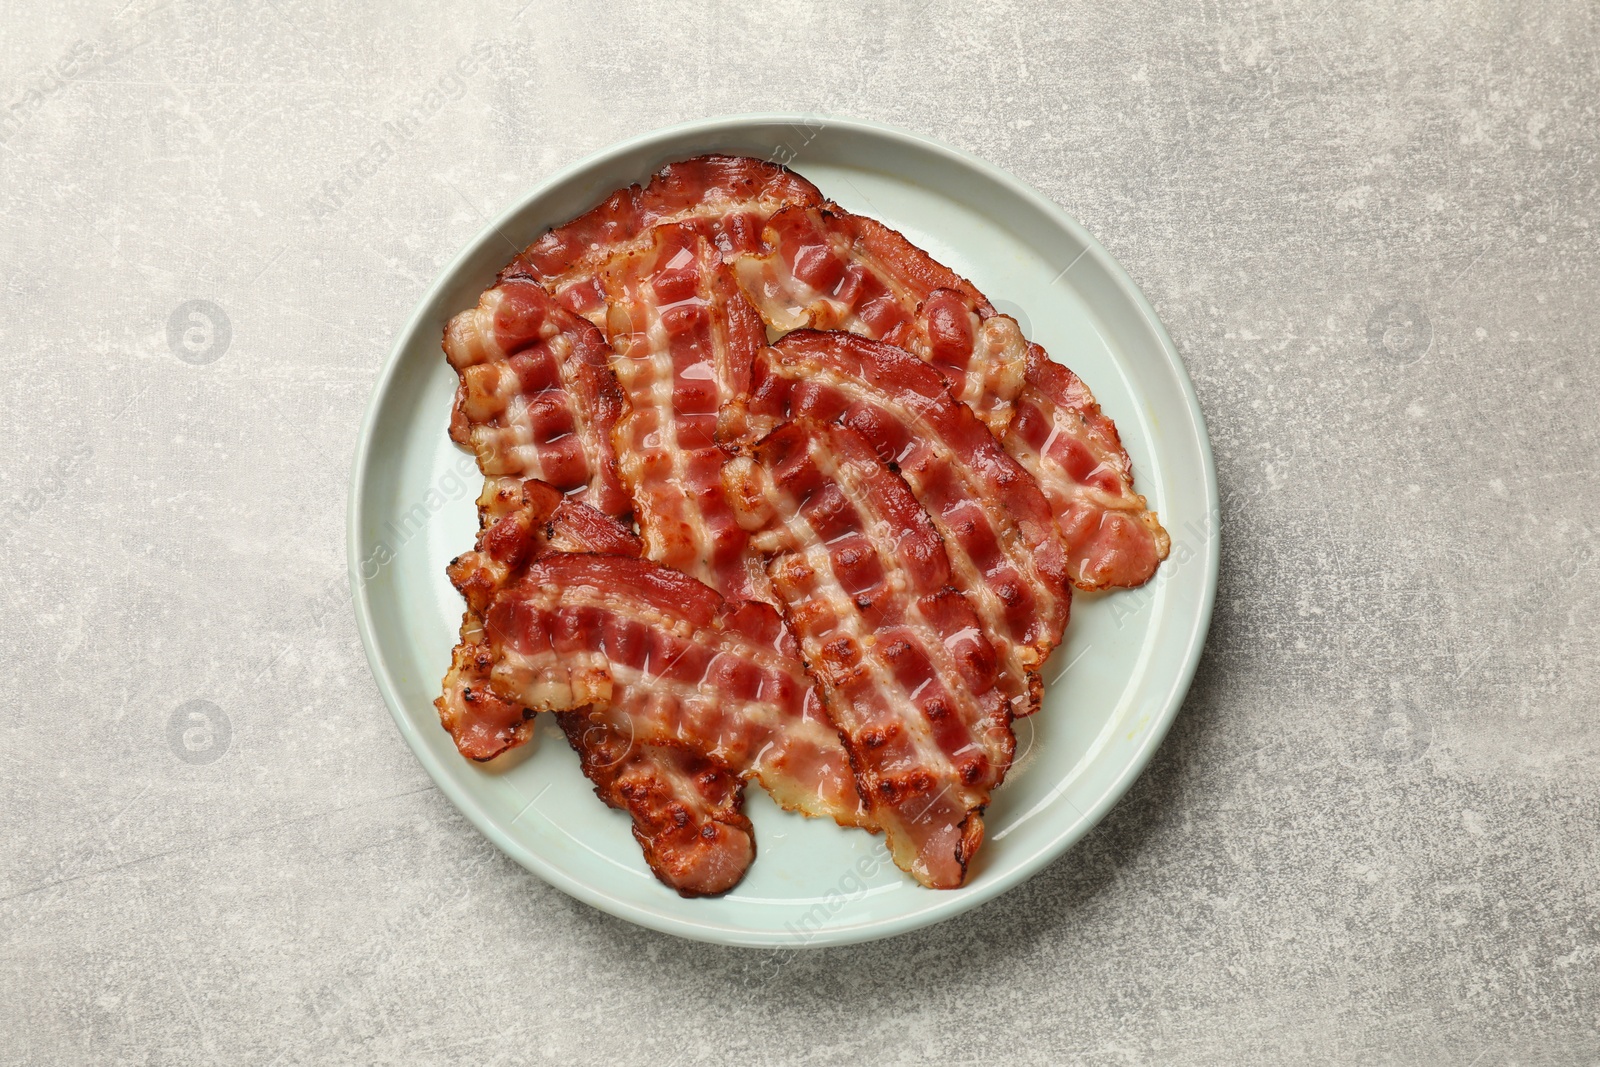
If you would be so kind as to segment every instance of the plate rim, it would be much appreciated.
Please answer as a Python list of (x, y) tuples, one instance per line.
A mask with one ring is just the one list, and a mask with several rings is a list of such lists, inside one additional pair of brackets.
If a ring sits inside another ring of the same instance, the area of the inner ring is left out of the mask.
[[(800, 949), (872, 941), (927, 927), (1003, 895), (1058, 859), (1100, 822), (1145, 770), (1174, 722), (1194, 679), (1213, 617), (1220, 562), (1220, 506), (1213, 451), (1203, 411), (1191, 379), (1172, 340), (1144, 293), (1111, 254), (1068, 212), (1020, 179), (975, 155), (925, 135), (874, 121), (812, 112), (758, 112), (692, 120), (640, 133), (585, 155), (549, 174), (494, 217), (442, 267), (391, 344), (365, 407), (350, 468), (346, 528), (348, 574), (357, 627), (372, 677), (406, 744), (436, 786), (482, 835), (526, 870), (575, 899), (637, 925), (698, 941), (734, 946)], [(1180, 667), (1121, 772), (1101, 792), (1099, 797), (1047, 844), (975, 891), (951, 896), (949, 903), (887, 918), (825, 929), (797, 944), (789, 934), (751, 932), (655, 911), (607, 893), (603, 888), (567, 875), (503, 831), (470, 791), (459, 786), (427, 746), (408, 716), (373, 628), (373, 613), (362, 572), (363, 489), (368, 481), (379, 414), (395, 384), (403, 358), (442, 292), (483, 245), (503, 238), (500, 231), (550, 189), (620, 156), (683, 136), (726, 134), (747, 126), (833, 126), (927, 150), (974, 171), (1046, 214), (1084, 247), (1081, 256), (1092, 259), (1139, 314), (1161, 353), (1183, 400), (1198, 445), (1206, 502), (1202, 587)]]

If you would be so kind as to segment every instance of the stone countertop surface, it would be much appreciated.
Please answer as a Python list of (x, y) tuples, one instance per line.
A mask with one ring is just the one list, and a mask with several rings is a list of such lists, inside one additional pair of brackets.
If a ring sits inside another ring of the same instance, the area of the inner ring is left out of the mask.
[[(0, 670), (5, 671), (0, 821), (0, 1063), (1130, 1063), (1567, 1064), (1600, 1058), (1600, 428), (1600, 251), (1600, 11), (1593, 4), (1260, 2), (793, 4), (373, 3), (18, 0), (0, 20), (0, 432)], [(1146, 291), (1179, 347), (1209, 421), (1225, 507), (1220, 589), (1204, 660), (1180, 716), (1147, 772), (1086, 840), (1021, 888), (944, 924), (890, 941), (771, 958), (640, 930), (565, 897), (502, 856), (435, 789), (383, 709), (346, 604), (327, 605), (344, 571), (347, 476), (362, 412), (390, 342), (438, 271), (501, 209), (564, 164), (627, 136), (696, 117), (769, 109), (875, 119), (944, 139), (1020, 176), (1084, 222)]]

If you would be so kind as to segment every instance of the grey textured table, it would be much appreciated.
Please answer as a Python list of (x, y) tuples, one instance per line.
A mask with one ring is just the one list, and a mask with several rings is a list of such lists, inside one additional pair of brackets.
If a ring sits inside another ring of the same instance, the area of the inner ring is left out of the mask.
[[(1600, 1056), (1600, 641), (1597, 184), (1600, 161), (1600, 15), (1592, 4), (1169, 3), (816, 6), (531, 4), (436, 5), (27, 0), (0, 13), (0, 418), (8, 458), (0, 468), (0, 643), (5, 671), (0, 819), (0, 1060), (9, 1063), (1090, 1062), (1576, 1063)], [(507, 861), (450, 807), (405, 748), (374, 689), (340, 583), (347, 470), (361, 413), (390, 339), (442, 265), (497, 211), (557, 167), (627, 135), (690, 118), (757, 109), (866, 116), (938, 136), (1019, 174), (1084, 221), (1146, 290), (1178, 343), (1209, 419), (1225, 501), (1222, 587), (1204, 662), (1182, 714), (1147, 774), (1086, 841), (1024, 887), (954, 921), (895, 941), (783, 957), (692, 944), (634, 928), (566, 898)]]

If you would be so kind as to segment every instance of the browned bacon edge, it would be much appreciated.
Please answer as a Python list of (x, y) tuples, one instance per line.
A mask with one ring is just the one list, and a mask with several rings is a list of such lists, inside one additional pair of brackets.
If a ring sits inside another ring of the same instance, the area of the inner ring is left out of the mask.
[(483, 614), (499, 590), (509, 583), (534, 550), (540, 529), (546, 526), (562, 501), (562, 493), (538, 480), (501, 479), (487, 482), (478, 503), (481, 526), (473, 550), (451, 560), (446, 572), (467, 603), (452, 661), (435, 704), (443, 724), (464, 756), (482, 762), (527, 741), (532, 731), (531, 715), (519, 704), (501, 697), (489, 682), (495, 656), (484, 633)]
[[(463, 755), (483, 762), (528, 740), (533, 716), (520, 700), (507, 699), (491, 681), (498, 656), (483, 621), (494, 600), (538, 553), (550, 551), (639, 555), (639, 539), (615, 520), (535, 479), (519, 484), (504, 479), (488, 486), (480, 502), (480, 530), (475, 549), (451, 561), (449, 575), (468, 603), (457, 647), (436, 708)], [(659, 879), (685, 896), (715, 895), (734, 887), (754, 858), (754, 842), (742, 810), (742, 779), (692, 752), (636, 741), (631, 732), (579, 710), (557, 716), (601, 800), (628, 813), (647, 862)]]
[(735, 887), (754, 860), (756, 847), (750, 820), (742, 814), (744, 781), (695, 753), (666, 747), (638, 745), (607, 723), (593, 721), (580, 711), (558, 713), (557, 718), (597, 795), (609, 806), (626, 811), (632, 818), (633, 834), (656, 878), (686, 897), (718, 895)]
[(956, 401), (943, 377), (930, 365), (894, 346), (838, 331), (795, 330), (761, 355), (754, 366), (753, 387), (745, 399), (725, 410), (719, 431), (744, 441), (794, 417), (838, 422), (858, 432), (890, 467), (900, 473), (942, 537), (951, 565), (951, 582), (971, 600), (1000, 656), (1001, 686), (1016, 717), (1036, 712), (1042, 693), (1039, 669), (1061, 638), (1069, 617), (1071, 589), (1067, 572), (1067, 550), (1047, 500), (1032, 477), (1001, 446), (967, 406)]
[(906, 485), (853, 429), (802, 418), (783, 425), (727, 466), (724, 476), (755, 547), (769, 557), (768, 571), (792, 630), (851, 757), (858, 788), (886, 833), (894, 862), (930, 888), (959, 887), (983, 835), (982, 811), (991, 789), (1002, 781), (1015, 747), (1007, 704), (996, 685), (996, 654), (969, 602), (949, 582), (949, 562), (937, 531)]
[(484, 620), (498, 596), (522, 577), (530, 562), (549, 551), (638, 556), (639, 539), (614, 520), (563, 495), (545, 483), (532, 479), (519, 483), (504, 479), (488, 484), (479, 502), (480, 528), (473, 550), (453, 558), (446, 570), (449, 578), (467, 603), (460, 639), (441, 697), (435, 701), (443, 723), (465, 756), (483, 762), (528, 740), (533, 711), (492, 685), (491, 674), (497, 658)]

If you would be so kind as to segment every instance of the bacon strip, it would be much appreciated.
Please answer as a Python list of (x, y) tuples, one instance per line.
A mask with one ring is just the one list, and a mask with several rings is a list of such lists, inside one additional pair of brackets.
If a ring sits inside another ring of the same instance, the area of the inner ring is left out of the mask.
[(446, 572), (467, 603), (450, 669), (444, 678), (442, 695), (434, 701), (442, 722), (464, 756), (483, 762), (527, 741), (532, 731), (531, 715), (521, 705), (498, 694), (489, 682), (495, 656), (484, 631), (483, 614), (500, 590), (510, 583), (537, 548), (543, 531), (562, 504), (562, 494), (546, 483), (531, 479), (523, 484), (509, 478), (487, 481), (478, 503), (480, 526), (474, 549), (451, 560)]
[(1069, 567), (1080, 589), (1139, 586), (1148, 580), (1168, 553), (1171, 540), (1142, 496), (1134, 492), (1131, 463), (1112, 420), (1105, 416), (1086, 385), (1070, 370), (1050, 360), (1041, 346), (1029, 345), (1027, 386), (1019, 397), (1017, 411), (1002, 444), (1042, 485), (1070, 548)]
[(580, 754), (583, 772), (595, 786), (595, 793), (611, 807), (627, 811), (633, 819), (633, 832), (653, 873), (685, 897), (716, 895), (735, 887), (755, 858), (755, 843), (751, 823), (743, 814), (743, 778), (729, 774), (694, 752), (633, 744), (634, 739), (603, 722), (593, 722), (580, 712), (566, 712), (556, 716), (571, 746)]
[(774, 329), (844, 330), (909, 349), (947, 374), (959, 399), (973, 409), (998, 436), (1011, 418), (1012, 404), (1024, 381), (1026, 343), (1014, 319), (996, 314), (979, 291), (888, 227), (831, 205), (826, 208), (790, 207), (770, 218), (765, 234), (766, 251), (734, 255), (732, 262), (743, 290)]
[(531, 733), (531, 710), (490, 684), (496, 657), (483, 619), (500, 593), (519, 579), (532, 558), (551, 551), (599, 552), (638, 557), (639, 540), (616, 521), (581, 503), (567, 498), (547, 484), (533, 479), (520, 483), (501, 479), (488, 483), (479, 501), (480, 529), (474, 549), (453, 559), (446, 571), (467, 604), (458, 644), (439, 699), (435, 701), (443, 724), (465, 756), (482, 762), (525, 742)]
[(783, 807), (859, 826), (866, 820), (846, 756), (799, 659), (794, 641), (770, 604), (728, 602), (704, 583), (653, 562), (608, 555), (551, 553), (537, 556), (486, 610), (485, 625), (494, 689), (531, 710), (586, 710), (580, 717), (640, 742), (691, 751), (722, 770), (752, 773)]
[[(502, 282), (485, 291), (476, 307), (455, 316), (446, 327), (442, 346), (459, 376), (450, 425), (451, 439), (474, 452), (487, 481), (479, 501), (480, 531), (475, 551), (453, 560), (448, 573), (469, 604), (437, 708), (464, 755), (482, 761), (526, 741), (532, 728), (523, 709), (494, 692), (488, 684), (489, 654), (483, 642), (481, 613), (527, 558), (555, 514), (582, 519), (585, 500), (595, 507), (594, 518), (627, 514), (631, 506), (618, 481), (610, 433), (622, 410), (623, 398), (609, 369), (609, 346), (594, 325), (561, 308), (538, 283), (524, 279)], [(575, 493), (571, 504), (563, 504), (562, 490)]]
[(725, 412), (724, 426), (749, 421), (745, 435), (795, 417), (835, 421), (858, 432), (884, 461), (897, 469), (941, 536), (951, 563), (951, 582), (969, 598), (1000, 657), (999, 685), (1016, 717), (1036, 712), (1042, 691), (1038, 670), (1059, 641), (1069, 618), (1070, 598), (1066, 547), (1047, 501), (1032, 477), (1006, 452), (968, 407), (956, 401), (938, 372), (901, 349), (842, 332), (792, 331), (757, 360), (750, 398)]
[[(716, 248), (694, 227), (666, 223), (650, 231), (647, 243), (610, 263), (597, 280), (609, 308), (604, 325), (615, 352), (611, 364), (630, 409), (613, 430), (622, 481), (633, 500), (647, 559), (698, 579), (729, 601), (773, 601), (765, 570), (736, 519), (720, 477), (728, 456), (715, 439), (718, 413), (748, 391), (752, 361), (765, 344), (765, 327), (736, 287)], [(802, 702), (774, 716), (769, 706), (731, 701), (718, 707), (716, 720), (708, 719), (705, 702), (686, 693), (675, 705), (613, 698), (604, 711), (671, 743), (693, 748), (734, 771), (754, 773), (781, 806), (857, 826), (864, 816), (838, 735), (821, 710), (792, 640), (766, 602), (740, 607), (741, 618), (773, 629), (766, 641), (777, 651), (773, 669), (783, 671)]]
[(562, 491), (578, 490), (577, 497), (609, 515), (626, 516), (630, 505), (618, 482), (610, 430), (622, 413), (622, 397), (608, 368), (610, 349), (593, 325), (558, 306), (542, 286), (526, 279), (499, 283), (483, 294), (477, 307), (456, 315), (446, 327), (443, 349), (460, 377), (449, 430), (453, 441), (474, 453), (486, 478), (539, 479)]
[(1007, 703), (996, 684), (997, 660), (980, 619), (960, 592), (949, 586), (950, 564), (937, 533), (905, 484), (856, 432), (845, 427), (800, 418), (773, 432), (725, 469), (725, 477), (756, 548), (769, 556), (768, 572), (828, 709), (849, 750), (859, 789), (883, 827), (895, 862), (928, 887), (958, 887), (983, 836), (982, 809), (1009, 766), (1014, 748)]
[(680, 223), (710, 239), (726, 255), (759, 248), (765, 219), (790, 204), (821, 205), (825, 199), (808, 181), (778, 165), (751, 158), (709, 155), (667, 165), (645, 186), (634, 185), (616, 192), (591, 211), (545, 234), (507, 266), (500, 277), (531, 277), (544, 281), (565, 307), (584, 315), (603, 315), (604, 297), (594, 283), (607, 264), (649, 242), (649, 230), (664, 223)]
[(622, 480), (632, 499), (648, 558), (698, 578), (732, 599), (771, 599), (758, 561), (746, 550), (747, 536), (734, 519), (719, 477), (727, 456), (714, 439), (718, 412), (748, 389), (751, 363), (767, 339), (761, 320), (739, 294), (712, 244), (687, 226), (663, 225), (650, 232), (650, 243), (609, 267), (599, 280), (609, 306), (605, 330), (616, 353), (610, 364), (630, 408), (612, 432)]
[[(475, 550), (453, 560), (448, 573), (469, 604), (437, 706), (443, 723), (465, 756), (482, 761), (525, 742), (532, 731), (527, 711), (493, 691), (487, 679), (493, 656), (485, 643), (481, 616), (496, 593), (507, 584), (541, 541), (628, 552), (630, 535), (606, 515), (627, 515), (631, 505), (617, 480), (611, 432), (624, 402), (608, 367), (610, 348), (594, 325), (560, 308), (540, 285), (525, 279), (499, 283), (482, 294), (478, 306), (454, 317), (445, 329), (444, 350), (459, 377), (450, 426), (451, 439), (474, 452), (487, 481), (479, 500), (480, 530)], [(564, 499), (560, 490), (577, 490), (574, 499)]]

